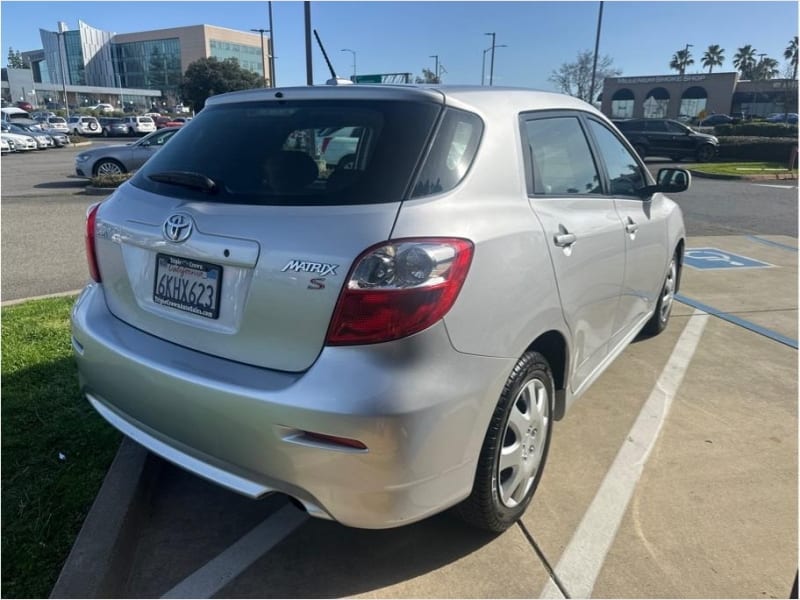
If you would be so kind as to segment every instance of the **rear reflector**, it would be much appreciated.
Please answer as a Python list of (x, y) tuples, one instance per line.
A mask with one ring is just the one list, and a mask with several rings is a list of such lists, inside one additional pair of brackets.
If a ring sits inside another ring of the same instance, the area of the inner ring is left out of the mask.
[(101, 203), (97, 203), (90, 206), (87, 211), (86, 224), (85, 241), (86, 253), (90, 276), (96, 282), (101, 282), (101, 277), (99, 271), (97, 262), (95, 241), (96, 215), (98, 209)]

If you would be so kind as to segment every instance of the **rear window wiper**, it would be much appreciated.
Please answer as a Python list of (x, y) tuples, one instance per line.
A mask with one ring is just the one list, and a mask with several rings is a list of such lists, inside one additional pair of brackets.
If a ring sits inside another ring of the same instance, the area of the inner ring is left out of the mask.
[(164, 172), (154, 173), (147, 176), (152, 181), (185, 187), (211, 193), (217, 192), (218, 188), (217, 184), (211, 179), (204, 175), (199, 173), (184, 171), (166, 171)]

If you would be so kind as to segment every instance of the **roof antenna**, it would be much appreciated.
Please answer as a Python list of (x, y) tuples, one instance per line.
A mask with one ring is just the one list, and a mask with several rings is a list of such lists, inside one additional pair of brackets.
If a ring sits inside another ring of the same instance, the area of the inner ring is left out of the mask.
[(316, 29), (314, 29), (313, 32), (322, 52), (324, 58), (331, 73), (331, 79), (326, 81), (326, 85), (346, 85), (354, 83), (348, 79), (338, 78), (326, 52)]

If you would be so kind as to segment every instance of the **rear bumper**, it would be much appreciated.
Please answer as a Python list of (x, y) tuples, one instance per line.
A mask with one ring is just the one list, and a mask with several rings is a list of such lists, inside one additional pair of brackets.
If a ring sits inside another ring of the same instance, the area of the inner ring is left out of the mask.
[[(348, 526), (385, 529), (422, 519), (462, 500), (471, 490), (477, 459), (488, 422), (514, 360), (464, 355), (453, 350), (442, 322), (405, 340), (371, 346), (324, 348), (316, 363), (305, 373), (286, 373), (230, 362), (175, 345), (125, 325), (107, 310), (102, 285), (90, 285), (73, 308), (73, 340), (82, 393), (110, 423), (157, 454), (209, 480), (254, 498), (274, 490), (288, 494), (304, 503), (312, 515), (332, 518)], [(366, 451), (330, 445), (303, 436), (303, 430), (359, 440), (367, 446)]]

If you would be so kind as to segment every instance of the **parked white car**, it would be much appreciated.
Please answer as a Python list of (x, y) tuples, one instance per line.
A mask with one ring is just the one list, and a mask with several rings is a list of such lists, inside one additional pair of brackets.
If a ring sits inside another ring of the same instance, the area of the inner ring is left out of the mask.
[(70, 117), (67, 123), (69, 131), (77, 135), (99, 135), (102, 133), (102, 129), (97, 119), (92, 116), (84, 116), (76, 115)]
[(4, 132), (1, 134), (3, 139), (13, 142), (16, 151), (21, 151), (36, 150), (38, 147), (36, 140), (30, 136)]
[(62, 117), (55, 116), (51, 116), (42, 122), (43, 129), (48, 129), (60, 131), (65, 133), (69, 133), (69, 127), (66, 120)]
[(126, 116), (123, 121), (128, 128), (129, 134), (145, 134), (150, 133), (156, 130), (156, 126), (154, 121), (151, 117), (145, 116)]
[(101, 103), (94, 106), (90, 107), (90, 110), (99, 111), (106, 113), (110, 113), (114, 111), (113, 105), (105, 103)]

